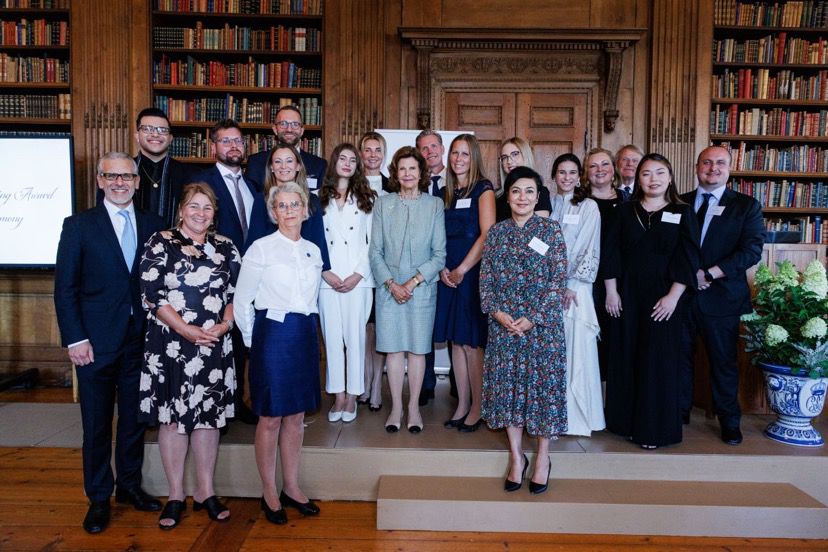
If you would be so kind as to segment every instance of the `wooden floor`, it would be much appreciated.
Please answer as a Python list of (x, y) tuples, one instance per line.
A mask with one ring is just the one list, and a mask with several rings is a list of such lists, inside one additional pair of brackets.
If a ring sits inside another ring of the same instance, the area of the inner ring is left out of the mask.
[[(102, 535), (87, 535), (80, 526), (88, 504), (82, 492), (81, 457), (79, 449), (55, 448), (0, 448), (0, 538), (0, 550), (96, 550), (232, 551), (239, 550), (262, 551), (417, 551), (483, 552), (497, 550), (520, 551), (570, 550), (577, 551), (641, 550), (691, 551), (828, 550), (828, 541), (767, 539), (705, 538), (497, 533), (376, 531), (376, 504), (368, 502), (319, 502), (323, 513), (317, 518), (304, 518), (289, 510), (290, 523), (285, 526), (274, 526), (265, 521), (256, 499), (227, 499), (232, 512), (231, 521), (223, 524), (210, 522), (205, 513), (188, 511), (177, 529), (163, 532), (158, 529), (156, 515), (113, 504), (111, 525)], [(72, 399), (70, 391), (49, 389), (23, 392), (17, 391), (0, 393), (0, 402), (65, 402)]]

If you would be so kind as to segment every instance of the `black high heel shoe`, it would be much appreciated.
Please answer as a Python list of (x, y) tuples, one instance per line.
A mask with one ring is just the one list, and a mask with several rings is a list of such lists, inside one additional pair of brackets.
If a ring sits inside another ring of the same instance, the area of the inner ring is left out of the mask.
[(535, 495), (543, 493), (548, 489), (548, 483), (549, 477), (551, 473), (551, 456), (548, 460), (548, 469), (546, 481), (542, 484), (534, 482), (530, 480), (529, 485), (529, 492)]
[[(168, 500), (161, 512), (159, 518), (159, 528), (163, 530), (170, 530), (176, 527), (180, 522), (181, 515), (186, 509), (186, 502), (179, 500)], [(161, 521), (166, 519), (173, 520), (173, 523), (168, 525), (160, 523)]]
[(368, 407), (369, 411), (374, 412), (380, 411), (382, 409), (382, 405), (381, 403), (378, 405), (374, 406), (373, 404), (369, 404)]
[(230, 516), (223, 518), (217, 517), (222, 513), (229, 510), (224, 504), (219, 501), (216, 495), (213, 495), (204, 500), (203, 502), (193, 501), (193, 511), (196, 512), (206, 508), (207, 513), (211, 520), (219, 522), (225, 522), (229, 520)]
[(468, 411), (465, 416), (455, 419), (449, 419), (444, 422), (444, 427), (447, 429), (457, 429), (460, 425), (464, 423), (467, 416), (468, 416)]
[(280, 494), (279, 499), (282, 505), (296, 508), (303, 516), (312, 516), (317, 515), (321, 512), (319, 508), (310, 498), (306, 503), (302, 503), (292, 498), (283, 491)]
[(274, 510), (269, 507), (264, 497), (262, 495), (260, 503), (261, 509), (264, 513), (267, 520), (271, 523), (279, 525), (287, 524), (288, 520), (286, 512), (283, 505), (279, 510)]
[(481, 416), (477, 421), (472, 424), (466, 424), (464, 419), (457, 427), (459, 432), (469, 433), (474, 432), (481, 426), (483, 421)]
[(522, 482), (525, 477), (526, 472), (529, 464), (528, 458), (525, 453), (523, 456), (523, 467), (521, 476), (521, 480), (517, 482), (512, 481), (507, 478), (504, 483), (504, 490), (507, 492), (513, 492), (518, 490), (522, 487)]

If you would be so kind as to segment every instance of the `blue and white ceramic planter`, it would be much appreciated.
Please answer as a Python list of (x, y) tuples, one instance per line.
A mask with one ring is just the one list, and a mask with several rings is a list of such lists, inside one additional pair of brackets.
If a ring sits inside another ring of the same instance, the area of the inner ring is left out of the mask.
[(764, 430), (768, 438), (790, 445), (812, 447), (822, 446), (824, 442), (823, 437), (811, 424), (812, 419), (820, 414), (824, 406), (828, 384), (828, 378), (810, 378), (807, 374), (793, 375), (789, 367), (775, 365), (760, 362), (765, 378), (769, 404), (778, 417)]

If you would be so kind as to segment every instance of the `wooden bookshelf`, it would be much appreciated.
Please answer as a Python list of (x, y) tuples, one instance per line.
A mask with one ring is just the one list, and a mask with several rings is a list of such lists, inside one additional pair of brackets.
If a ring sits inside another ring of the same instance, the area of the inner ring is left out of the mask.
[(31, 7), (13, 7), (22, 3), (11, 0), (0, 0), (0, 111), (0, 122), (5, 132), (71, 132), (71, 78), (69, 45), (70, 35), (70, 23), (69, 0), (33, 0), (28, 3)]
[(821, 219), (828, 218), (828, 1), (759, 3), (752, 0), (714, 0), (711, 92), (709, 130), (711, 143), (727, 146), (733, 155), (730, 184), (734, 189), (755, 196), (762, 204), (768, 230), (799, 230), (802, 236), (802, 243), (828, 243), (828, 219), (824, 226)]
[[(272, 147), (274, 139), (272, 127), (279, 106), (290, 104), (298, 106), (305, 122), (302, 149), (317, 154), (322, 151), (323, 57), (323, 0), (307, 0), (302, 4), (306, 13), (259, 13), (272, 9), (275, 4), (266, 0), (253, 0), (223, 5), (229, 12), (170, 11), (163, 8), (175, 5), (165, 0), (151, 0), (152, 16), (152, 91), (154, 104), (169, 115), (174, 136), (171, 152), (178, 159), (187, 163), (206, 164), (214, 162), (209, 153), (209, 131), (216, 120), (230, 117), (238, 121), (248, 141), (248, 155)], [(297, 6), (284, 2), (283, 11)], [(240, 13), (241, 8), (256, 13)]]

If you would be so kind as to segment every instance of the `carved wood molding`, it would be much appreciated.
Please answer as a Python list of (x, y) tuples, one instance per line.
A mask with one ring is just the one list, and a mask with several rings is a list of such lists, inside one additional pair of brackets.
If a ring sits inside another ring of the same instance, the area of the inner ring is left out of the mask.
[(585, 80), (600, 80), (604, 87), (603, 107), (604, 127), (607, 132), (613, 131), (618, 117), (617, 98), (623, 67), (623, 51), (644, 37), (645, 29), (608, 30), (604, 29), (572, 29), (564, 30), (530, 29), (519, 31), (505, 31), (490, 29), (452, 29), (400, 28), (400, 36), (412, 45), (417, 54), (417, 120), (419, 128), (429, 128), (433, 119), (432, 108), (432, 95), (436, 78), (461, 77), (465, 79), (483, 79), (508, 75), (520, 80), (536, 76), (552, 77), (556, 80), (580, 79)]

